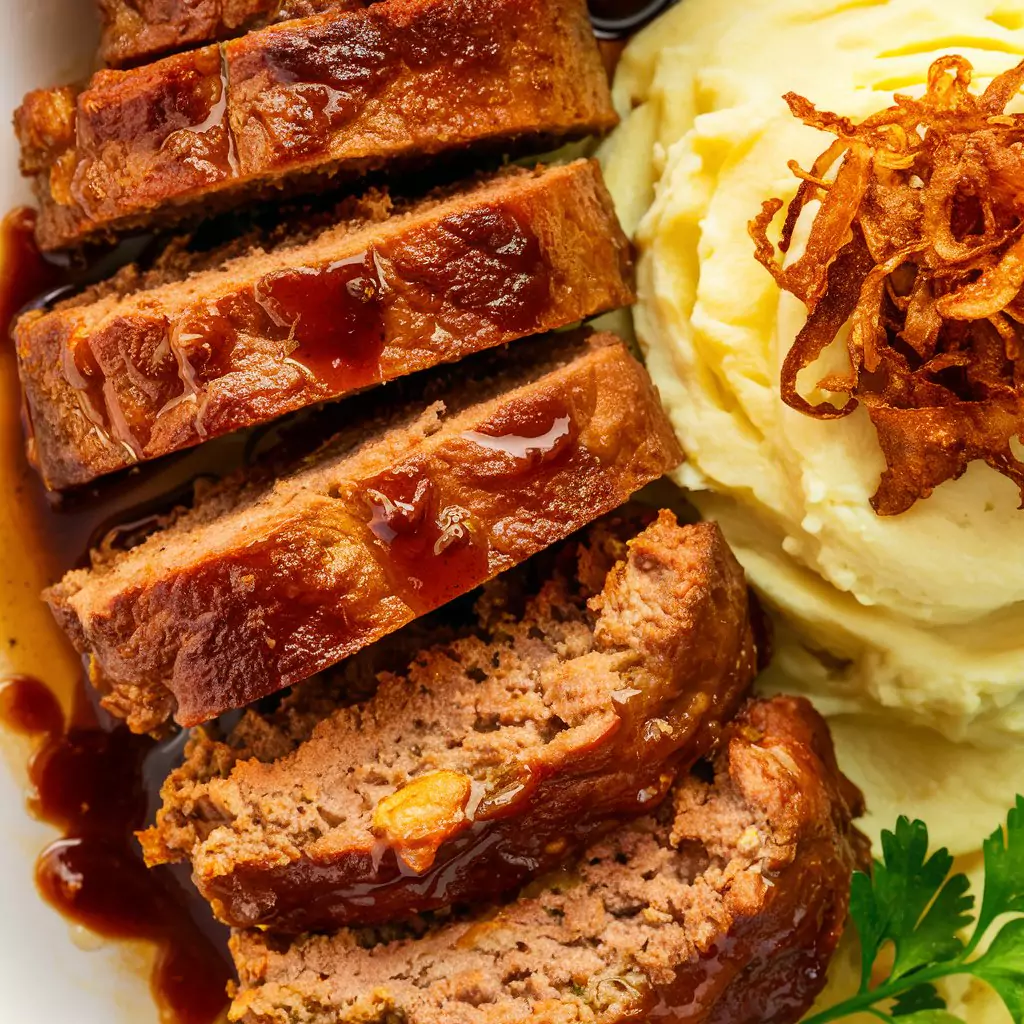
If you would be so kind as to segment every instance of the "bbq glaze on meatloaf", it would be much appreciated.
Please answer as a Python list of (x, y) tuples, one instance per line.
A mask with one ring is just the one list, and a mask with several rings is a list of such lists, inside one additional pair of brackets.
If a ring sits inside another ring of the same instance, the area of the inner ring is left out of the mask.
[(570, 867), (528, 887), (514, 903), (484, 913), (394, 928), (286, 938), (259, 930), (237, 931), (231, 943), (241, 982), (229, 1018), (245, 1024), (473, 1024), (585, 1021), (598, 1024), (666, 1018), (690, 1024), (791, 1024), (801, 1018), (825, 983), (827, 965), (845, 924), (851, 871), (864, 857), (865, 844), (850, 822), (862, 810), (860, 792), (839, 773), (826, 724), (805, 700), (778, 698), (752, 702), (728, 729), (709, 782), (703, 773), (688, 776), (657, 814), (625, 826), (598, 841)]
[[(156, 827), (141, 835), (149, 864), (191, 859), (194, 880), (221, 920), (236, 926), (262, 925), (292, 933), (341, 925), (379, 924), (468, 900), (481, 901), (514, 891), (532, 875), (551, 869), (617, 821), (649, 812), (667, 793), (677, 774), (711, 752), (755, 677), (757, 662), (744, 576), (715, 524), (679, 527), (666, 511), (622, 550), (628, 526), (601, 525), (579, 546), (579, 556), (546, 581), (520, 617), (502, 616), (480, 635), (422, 651), (404, 673), (387, 676), (370, 702), (335, 710), (289, 755), (268, 764), (255, 760), (243, 737), (268, 729), (248, 721), (237, 743), (219, 743), (200, 732), (192, 741), (185, 764), (166, 781)], [(594, 596), (578, 579), (596, 574), (601, 561), (608, 574)], [(623, 560), (607, 567), (609, 552), (617, 546)]]
[(589, 22), (585, 0), (387, 0), (357, 11), (341, 11), (272, 26), (229, 42), (176, 55), (132, 71), (99, 71), (82, 92), (69, 87), (32, 92), (15, 115), (24, 174), (33, 178), (40, 207), (36, 240), (47, 251), (212, 212), (266, 196), (322, 189), (330, 178), (350, 179), (373, 169), (479, 148), (501, 151), (510, 146), (601, 132), (616, 124), (607, 79)]
[(369, 197), (362, 205), (364, 219), (335, 224), (309, 238), (287, 236), (268, 251), (260, 249), (191, 275), (188, 261), (178, 261), (165, 277), (123, 295), (120, 281), (53, 310), (29, 312), (16, 323), (15, 337), (30, 426), (29, 452), (50, 488), (63, 488), (313, 404), (529, 335), (560, 327), (632, 302), (630, 254), (596, 161), (578, 161), (567, 166), (506, 172), (394, 210), (386, 196)]
[(413, 401), (376, 425), (359, 421), (302, 464), (269, 483), (239, 474), (211, 492), (194, 509), (138, 546), (68, 575), (45, 596), (78, 648), (90, 655), (92, 678), (105, 694), (104, 705), (139, 731), (157, 730), (172, 714), (184, 725), (195, 725), (304, 679), (537, 552), (619, 505), (640, 487), (677, 465), (682, 453), (648, 374), (612, 336), (554, 335), (463, 361), (449, 372), (451, 383), (433, 402)]
[(97, 0), (103, 26), (99, 58), (110, 67), (121, 68), (139, 64), (184, 48), (241, 35), (248, 31), (281, 21), (312, 16), (335, 10), (359, 10), (373, 0)]

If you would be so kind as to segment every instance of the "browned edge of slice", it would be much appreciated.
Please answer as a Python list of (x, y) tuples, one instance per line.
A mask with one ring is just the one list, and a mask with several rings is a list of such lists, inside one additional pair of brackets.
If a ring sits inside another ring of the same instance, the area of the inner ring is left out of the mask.
[(247, 1024), (384, 1024), (399, 1019), (408, 1024), (516, 1024), (529, 1021), (586, 1021), (597, 1024), (664, 1018), (699, 1024), (795, 1024), (825, 984), (827, 967), (845, 924), (852, 868), (863, 865), (866, 844), (851, 822), (863, 810), (860, 792), (840, 774), (826, 724), (804, 699), (781, 697), (751, 702), (727, 731), (710, 783), (696, 773), (683, 781), (658, 814), (628, 825), (597, 841), (573, 866), (529, 886), (515, 903), (489, 912), (406, 926), (287, 939), (263, 930), (236, 931), (231, 942), (240, 982), (229, 1019)]
[[(292, 933), (346, 925), (381, 924), (470, 900), (478, 903), (515, 891), (530, 877), (551, 869), (618, 822), (650, 812), (668, 793), (678, 773), (710, 753), (750, 687), (757, 665), (744, 575), (716, 525), (681, 526), (664, 510), (656, 521), (633, 538), (588, 606), (581, 588), (564, 575), (550, 577), (519, 618), (504, 617), (489, 638), (473, 637), (420, 652), (402, 675), (391, 675), (368, 703), (337, 709), (291, 754), (270, 764), (248, 759), (253, 752), (200, 735), (192, 742), (185, 764), (166, 781), (156, 827), (141, 835), (149, 864), (192, 859), (194, 880), (221, 920), (236, 927), (258, 925)], [(582, 544), (579, 572), (604, 557), (611, 525), (602, 522)], [(255, 723), (250, 717), (242, 732), (263, 737), (274, 722)]]
[(69, 87), (30, 92), (15, 116), (24, 174), (33, 178), (40, 207), (36, 239), (46, 251), (111, 237), (130, 230), (212, 214), (250, 200), (324, 189), (335, 176), (343, 181), (383, 167), (418, 166), (428, 159), (479, 149), (499, 152), (528, 143), (603, 132), (616, 123), (607, 80), (590, 26), (585, 0), (388, 0), (357, 11), (331, 13), (268, 27), (236, 40), (183, 53), (131, 71), (99, 71), (82, 92)]
[(287, 240), (267, 253), (260, 249), (215, 268), (173, 280), (126, 295), (114, 291), (88, 303), (67, 303), (52, 311), (27, 313), (16, 325), (15, 337), (29, 420), (29, 453), (51, 489), (79, 485), (100, 476), (302, 408), (526, 336), (565, 326), (632, 301), (630, 252), (596, 161), (578, 161), (567, 166), (505, 172), (399, 210), (388, 219), (339, 224), (295, 245)]
[(237, 36), (275, 22), (312, 16), (333, 10), (358, 10), (374, 0), (97, 0), (103, 26), (99, 54), (101, 60), (110, 67), (124, 68), (150, 61), (182, 49)]
[(450, 371), (451, 386), (430, 406), (416, 403), (385, 426), (358, 423), (298, 469), (270, 483), (247, 486), (245, 476), (234, 478), (172, 524), (132, 550), (71, 574), (45, 594), (58, 619), (91, 662), (93, 679), (106, 694), (103, 704), (137, 730), (156, 730), (172, 713), (183, 725), (194, 725), (304, 679), (564, 537), (613, 508), (681, 461), (680, 448), (648, 375), (620, 341), (610, 336), (548, 335), (504, 351), (470, 358)]

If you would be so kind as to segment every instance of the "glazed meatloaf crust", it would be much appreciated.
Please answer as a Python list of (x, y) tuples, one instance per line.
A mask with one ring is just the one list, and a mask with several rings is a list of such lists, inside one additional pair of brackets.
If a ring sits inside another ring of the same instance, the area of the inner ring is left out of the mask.
[(43, 249), (61, 248), (228, 207), (276, 193), (319, 190), (331, 176), (348, 179), (372, 169), (475, 148), (503, 150), (518, 140), (531, 143), (604, 131), (616, 122), (606, 77), (583, 0), (384, 0), (363, 10), (335, 12), (272, 26), (229, 42), (176, 55), (132, 71), (99, 71), (83, 91), (63, 87), (30, 93), (14, 118), (22, 149), (22, 172), (34, 179), (40, 208), (36, 238)]
[(356, 10), (367, 6), (371, 0), (97, 0), (103, 26), (100, 49), (100, 59), (109, 66), (118, 68), (135, 65), (184, 48), (241, 35), (247, 31), (280, 21), (311, 16), (334, 10)]
[[(620, 562), (600, 565), (621, 541), (607, 524), (594, 529), (573, 563), (549, 579), (518, 618), (507, 614), (477, 635), (421, 652), (404, 673), (387, 676), (370, 702), (336, 710), (287, 756), (263, 764), (245, 738), (273, 733), (275, 721), (246, 722), (236, 742), (219, 743), (200, 732), (193, 740), (184, 765), (167, 779), (156, 827), (141, 836), (149, 864), (192, 859), (194, 880), (221, 920), (235, 926), (261, 925), (293, 933), (342, 925), (380, 924), (471, 899), (477, 901), (513, 892), (531, 876), (552, 868), (618, 820), (648, 813), (666, 795), (678, 772), (710, 753), (753, 680), (757, 663), (743, 573), (715, 525), (678, 526), (672, 513), (667, 512), (630, 542)], [(608, 570), (596, 596), (577, 580)]]
[(64, 488), (277, 416), (521, 337), (565, 326), (632, 301), (630, 254), (596, 161), (579, 161), (568, 166), (511, 171), (392, 213), (386, 196), (363, 202), (367, 220), (339, 224), (297, 244), (287, 239), (269, 252), (259, 250), (189, 277), (187, 261), (168, 281), (122, 295), (117, 291), (22, 317), (14, 330), (30, 428), (29, 453), (50, 488)]
[(826, 967), (844, 926), (852, 870), (865, 848), (850, 820), (861, 811), (860, 793), (839, 773), (826, 725), (808, 703), (794, 697), (752, 702), (729, 728), (709, 783), (701, 773), (686, 778), (657, 814), (625, 826), (598, 841), (570, 867), (528, 888), (515, 903), (470, 917), (383, 930), (303, 936), (293, 940), (255, 929), (236, 933), (231, 942), (240, 983), (229, 1019), (247, 1024), (474, 1024), (583, 1021), (599, 1024), (664, 1018), (689, 1024), (790, 1024), (800, 1019), (826, 981)]
[(104, 705), (139, 731), (156, 730), (172, 713), (183, 725), (194, 725), (302, 680), (524, 559), (619, 505), (637, 489), (679, 463), (682, 455), (650, 378), (617, 338), (571, 335), (542, 337), (502, 353), (489, 353), (459, 363), (450, 386), (433, 403), (413, 402), (376, 428), (361, 421), (292, 471), (269, 483), (237, 475), (139, 546), (69, 575), (46, 595), (59, 621), (90, 660), (93, 679), (106, 694)]

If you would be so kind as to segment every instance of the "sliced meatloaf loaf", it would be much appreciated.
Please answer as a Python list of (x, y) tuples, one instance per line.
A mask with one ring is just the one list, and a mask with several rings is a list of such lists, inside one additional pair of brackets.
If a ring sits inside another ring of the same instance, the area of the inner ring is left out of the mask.
[(312, 16), (334, 10), (356, 10), (366, 6), (372, 0), (97, 0), (103, 27), (100, 50), (100, 59), (109, 66), (120, 68), (139, 64), (184, 48), (241, 35), (250, 30), (281, 21)]
[(83, 91), (63, 87), (30, 93), (16, 115), (24, 173), (34, 179), (40, 207), (36, 238), (43, 249), (55, 249), (234, 206), (251, 199), (323, 188), (328, 177), (350, 178), (385, 165), (420, 163), (427, 158), (475, 147), (502, 150), (519, 140), (530, 142), (602, 132), (615, 123), (605, 71), (590, 27), (585, 0), (387, 0), (356, 11), (340, 11), (272, 26), (229, 42), (179, 54), (135, 70), (98, 72)]
[(236, 743), (219, 743), (201, 733), (193, 739), (185, 764), (166, 781), (157, 826), (141, 836), (149, 864), (191, 859), (196, 883), (222, 921), (237, 926), (263, 925), (292, 933), (341, 925), (379, 924), (471, 899), (478, 901), (513, 892), (529, 877), (552, 868), (618, 820), (647, 813), (663, 799), (677, 774), (710, 752), (753, 681), (757, 662), (743, 573), (715, 525), (678, 526), (667, 512), (630, 542), (589, 604), (585, 578), (609, 550), (607, 526), (597, 527), (580, 552), (582, 568), (570, 562), (545, 583), (520, 616), (505, 615), (483, 634), (422, 651), (404, 673), (388, 675), (370, 702), (336, 710), (289, 756), (262, 764), (244, 736), (267, 731), (250, 722)]
[(521, 1024), (543, 1022), (606, 1024), (663, 1018), (695, 1024), (789, 1024), (799, 1020), (825, 982), (827, 964), (844, 927), (852, 868), (863, 858), (864, 844), (850, 822), (861, 810), (860, 793), (839, 773), (826, 725), (805, 700), (778, 698), (751, 703), (728, 730), (709, 782), (703, 773), (689, 776), (655, 815), (625, 826), (598, 841), (570, 867), (527, 888), (516, 902), (489, 912), (409, 926), (287, 938), (255, 929), (235, 933), (231, 944), (241, 982), (229, 1018), (245, 1024)]
[(386, 196), (365, 201), (366, 220), (337, 224), (307, 240), (287, 237), (268, 252), (260, 249), (189, 277), (187, 262), (177, 264), (172, 279), (122, 295), (117, 289), (20, 318), (15, 335), (30, 427), (30, 453), (50, 488), (62, 488), (329, 399), (528, 335), (564, 326), (632, 301), (630, 246), (621, 231), (596, 161), (582, 161), (545, 170), (508, 172), (392, 212)]
[(433, 403), (413, 402), (376, 425), (361, 420), (293, 470), (270, 482), (235, 476), (145, 543), (68, 575), (46, 595), (55, 613), (80, 649), (90, 654), (93, 680), (106, 693), (105, 705), (137, 730), (156, 730), (170, 715), (191, 726), (306, 678), (533, 554), (621, 504), (631, 493), (677, 464), (682, 454), (650, 379), (621, 342), (610, 336), (555, 335), (464, 361), (450, 371), (451, 384)]

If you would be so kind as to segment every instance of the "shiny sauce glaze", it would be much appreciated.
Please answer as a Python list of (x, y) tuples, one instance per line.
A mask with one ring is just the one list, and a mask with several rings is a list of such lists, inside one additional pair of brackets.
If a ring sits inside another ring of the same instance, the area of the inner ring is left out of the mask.
[(73, 332), (63, 345), (59, 370), (87, 419), (110, 446), (121, 449), (123, 465), (192, 445), (328, 398), (350, 393), (463, 352), (476, 350), (542, 327), (551, 302), (550, 269), (539, 239), (513, 201), (457, 212), (432, 225), (402, 232), (397, 238), (335, 261), (277, 270), (217, 300), (195, 303), (174, 317), (128, 312), (92, 332)]
[(382, 284), (372, 251), (363, 253), (319, 267), (303, 267), (279, 271), (265, 276), (254, 289), (254, 299), (278, 330), (286, 330), (295, 347), (289, 356), (325, 384), (334, 393), (374, 383), (380, 379), (380, 359), (385, 339), (382, 311)]
[(426, 88), (439, 94), (467, 88), (464, 77), (473, 69), (492, 69), (502, 61), (496, 34), (487, 23), (487, 7), (477, 6), (455, 21), (441, 4), (395, 30), (386, 14), (378, 18), (372, 15), (332, 19), (319, 26), (291, 32), (286, 26), (268, 36), (258, 49), (231, 48), (231, 80), (246, 97), (239, 145), (245, 159), (278, 166), (302, 160), (331, 146), (331, 136), (363, 113), (368, 103), (409, 70), (431, 79)]
[[(40, 891), (62, 914), (108, 937), (151, 939), (158, 951), (150, 982), (163, 1018), (176, 1024), (212, 1024), (226, 1007), (225, 985), (230, 975), (225, 930), (215, 923), (187, 878), (168, 869), (145, 871), (132, 833), (153, 816), (163, 779), (181, 756), (180, 737), (162, 743), (133, 735), (93, 706), (89, 685), (72, 650), (45, 610), (24, 615), (25, 635), (52, 644), (45, 661), (54, 665), (54, 679), (12, 674), (0, 681), (0, 725), (36, 740), (29, 767), (31, 812), (58, 827), (63, 836), (41, 853), (35, 872)], [(87, 551), (104, 540), (128, 546), (143, 539), (158, 517), (184, 497), (197, 479), (230, 471), (264, 445), (258, 433), (209, 443), (195, 452), (53, 499), (20, 455), (15, 467), (26, 549), (49, 582), (87, 561)], [(238, 158), (227, 127), (223, 47), (206, 50), (192, 66), (182, 63), (181, 84), (162, 111), (167, 122), (135, 124), (119, 138), (149, 136), (155, 163), (183, 148), (192, 154), (195, 173), (211, 182), (234, 170)], [(34, 215), (19, 209), (3, 220), (0, 235), (0, 320), (9, 325), (16, 312), (75, 277), (40, 257), (32, 239)], [(90, 418), (133, 451), (143, 446), (145, 432), (122, 411), (96, 354), (72, 352), (65, 372), (79, 388)], [(342, 118), (358, 94), (369, 96), (385, 82), (372, 49), (363, 68), (353, 67), (345, 81), (322, 77), (316, 57), (308, 70), (283, 54), (271, 69), (282, 83), (307, 72), (326, 98), (320, 117)], [(482, 430), (507, 471), (521, 462), (554, 457), (566, 429), (557, 415), (547, 426), (515, 434)], [(537, 286), (527, 269), (534, 256), (531, 240), (516, 240), (507, 251), (523, 263), (513, 279), (518, 291), (489, 308), (511, 320), (526, 317)], [(631, 29), (620, 19), (610, 28), (604, 23), (625, 5), (633, 27), (643, 0), (622, 0), (609, 15), (610, 0), (591, 0), (596, 25), (603, 38), (620, 38)], [(366, 524), (383, 543), (394, 543), (405, 524), (369, 499)], [(0, 345), (0, 401), (18, 403), (13, 345)], [(336, 355), (326, 354), (315, 336), (303, 337), (300, 362), (314, 373), (337, 367)], [(64, 184), (87, 209), (103, 202), (87, 166)], [(152, 377), (172, 388), (195, 370), (176, 357), (174, 367), (157, 367)], [(277, 285), (286, 304), (309, 282), (290, 280)], [(468, 539), (453, 534), (442, 550), (473, 550), (470, 524)], [(83, 139), (109, 131), (98, 110), (96, 124), (85, 124)], [(368, 342), (353, 361), (365, 368), (374, 361)], [(483, 42), (468, 51), (475, 60), (495, 58)], [(353, 278), (342, 272), (327, 284), (348, 291)], [(375, 300), (373, 275), (367, 273), (361, 297)], [(22, 620), (13, 618), (9, 646), (15, 651)], [(428, 49), (411, 47), (407, 59), (428, 59)], [(480, 806), (481, 816), (500, 815), (500, 798), (491, 812)], [(620, 51), (606, 53), (610, 71)], [(396, 482), (382, 479), (382, 495)], [(442, 538), (434, 519), (434, 546)], [(426, 545), (428, 539), (399, 542)]]
[[(366, 509), (365, 520), (373, 539), (373, 549), (395, 593), (419, 613), (439, 606), (488, 578), (489, 543), (467, 509), (445, 499), (445, 478), (435, 469), (433, 473), (415, 459), (362, 483), (352, 498)], [(545, 474), (557, 471), (577, 450), (578, 433), (572, 412), (560, 399), (507, 405), (500, 414), (474, 430), (465, 431), (458, 440), (489, 453), (483, 461), (474, 453), (473, 472), (479, 486), (514, 485), (519, 478), (538, 488)]]
[(168, 175), (184, 186), (195, 188), (212, 185), (236, 173), (238, 164), (228, 117), (227, 71), (221, 47), (211, 46), (164, 60), (158, 84), (150, 82), (126, 96), (119, 73), (100, 72), (91, 83), (88, 103), (78, 102), (74, 115), (74, 149), (84, 157), (75, 164), (55, 163), (59, 187), (70, 195), (89, 218), (102, 218), (119, 210), (123, 199), (111, 185), (111, 169), (121, 163), (130, 145), (135, 163), (145, 162), (147, 174), (132, 174), (132, 200), (142, 205), (149, 194), (158, 199), (165, 189)]
[[(441, 221), (436, 232), (420, 230), (398, 244), (382, 245), (379, 254), (386, 266), (385, 283), (402, 289), (402, 297), (412, 310), (425, 314), (434, 309), (433, 331), (471, 327), (476, 321), (508, 336), (536, 329), (550, 300), (551, 282), (547, 258), (527, 216), (510, 201), (453, 213)], [(462, 320), (469, 313), (473, 319)]]
[(478, 584), (489, 576), (489, 551), (487, 538), (480, 535), (467, 509), (443, 499), (443, 489), (421, 465), (411, 462), (395, 470), (382, 473), (361, 485), (354, 499), (364, 505), (367, 525), (373, 539), (373, 548), (394, 592), (418, 612), (435, 608)]

